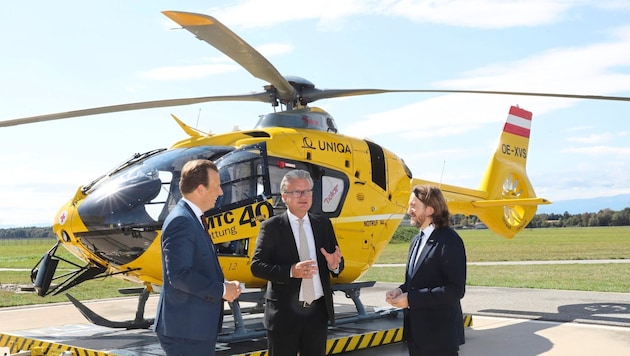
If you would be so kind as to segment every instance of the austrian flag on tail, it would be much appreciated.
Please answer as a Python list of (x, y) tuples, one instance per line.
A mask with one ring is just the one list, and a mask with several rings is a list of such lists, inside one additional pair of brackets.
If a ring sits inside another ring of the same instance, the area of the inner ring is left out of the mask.
[(523, 109), (511, 105), (509, 113), (508, 118), (504, 127), (504, 132), (506, 132), (527, 138), (529, 138), (530, 134), (531, 121), (532, 117), (532, 113)]

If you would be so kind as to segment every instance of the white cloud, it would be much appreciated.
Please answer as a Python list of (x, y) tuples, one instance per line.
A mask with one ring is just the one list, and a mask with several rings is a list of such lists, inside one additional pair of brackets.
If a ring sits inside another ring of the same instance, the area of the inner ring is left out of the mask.
[[(610, 95), (620, 91), (630, 91), (630, 76), (617, 69), (622, 66), (628, 66), (630, 62), (630, 37), (620, 37), (614, 42), (588, 45), (580, 48), (560, 48), (533, 55), (518, 61), (492, 64), (466, 72), (458, 79), (435, 82), (433, 87), (469, 90), (495, 90), (530, 91), (556, 93)], [(355, 132), (362, 136), (376, 136), (380, 134), (399, 133), (404, 137), (420, 137), (424, 134), (436, 135), (441, 132), (462, 133), (478, 128), (480, 124), (504, 120), (507, 107), (513, 103), (517, 103), (526, 109), (531, 106), (536, 108), (536, 115), (540, 115), (571, 106), (580, 101), (573, 99), (515, 96), (446, 95), (409, 105), (390, 111), (370, 115), (368, 119), (346, 128), (346, 132)]]
[(565, 19), (571, 9), (580, 6), (614, 7), (618, 9), (623, 9), (629, 7), (620, 1), (599, 1), (593, 2), (577, 0), (465, 0), (442, 1), (426, 0), (402, 0), (398, 1), (358, 0), (337, 1), (333, 0), (312, 1), (300, 0), (283, 0), (268, 2), (252, 0), (241, 2), (237, 5), (225, 8), (212, 8), (206, 11), (231, 27), (244, 28), (270, 27), (280, 23), (312, 19), (318, 21), (318, 29), (337, 28), (334, 24), (350, 17), (362, 15), (382, 15), (406, 18), (412, 21), (443, 24), (453, 26), (495, 29), (526, 26), (531, 27), (551, 24)]
[(604, 155), (608, 157), (613, 156), (628, 158), (630, 158), (630, 147), (599, 146), (591, 146), (589, 147), (578, 147), (568, 148), (562, 151), (567, 152), (588, 155), (594, 156), (597, 155)]
[(392, 2), (387, 12), (394, 15), (408, 18), (414, 21), (438, 23), (454, 26), (485, 28), (501, 28), (527, 26), (537, 26), (549, 24), (560, 20), (570, 8), (580, 3), (580, 1), (519, 0), (513, 1), (498, 0), (431, 1), (404, 0)]
[(257, 47), (256, 50), (262, 54), (266, 58), (287, 54), (293, 52), (294, 46), (290, 44), (282, 43), (269, 43)]
[(441, 87), (486, 90), (504, 90), (508, 88), (519, 88), (511, 91), (531, 91), (579, 94), (594, 94), (603, 95), (630, 90), (630, 75), (624, 73), (618, 68), (630, 65), (630, 36), (620, 36), (613, 41), (587, 45), (583, 47), (557, 48), (517, 61), (505, 63), (495, 63), (464, 73), (462, 79), (446, 80), (435, 84)]
[[(366, 6), (360, 0), (344, 1), (325, 0), (319, 1), (303, 1), (280, 0), (272, 2), (250, 0), (244, 1), (234, 6), (212, 8), (207, 13), (211, 14), (223, 23), (236, 30), (250, 28), (271, 27), (278, 24), (288, 22), (312, 19), (322, 21), (329, 21), (366, 12)], [(369, 7), (370, 3), (366, 5)]]
[(584, 143), (593, 144), (597, 143), (606, 142), (610, 140), (613, 136), (611, 133), (603, 133), (601, 134), (592, 134), (588, 136), (584, 137), (569, 137), (568, 136), (567, 141), (571, 142)]

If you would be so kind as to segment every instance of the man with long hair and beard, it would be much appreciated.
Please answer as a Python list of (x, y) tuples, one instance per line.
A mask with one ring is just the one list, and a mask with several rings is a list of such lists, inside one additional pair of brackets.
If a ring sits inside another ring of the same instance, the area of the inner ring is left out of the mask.
[(449, 226), (449, 212), (447, 204), (440, 189), (429, 185), (420, 185), (414, 187), (411, 193), (407, 212), (410, 217), (412, 225), (420, 228), (420, 233), (413, 238), (409, 252), (404, 284), (386, 293), (386, 301), (393, 306), (404, 309), (404, 326), (403, 337), (406, 341), (410, 355), (455, 356), (459, 354), (459, 346), (464, 343), (464, 334), (463, 317), (460, 300), (464, 297), (466, 280), (466, 256), (463, 242), (459, 235)]

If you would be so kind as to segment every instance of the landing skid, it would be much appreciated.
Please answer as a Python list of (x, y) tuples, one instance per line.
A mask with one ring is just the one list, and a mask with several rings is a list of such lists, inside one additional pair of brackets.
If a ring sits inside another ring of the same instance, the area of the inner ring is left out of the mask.
[(357, 315), (355, 316), (336, 318), (335, 323), (336, 325), (340, 325), (359, 322), (379, 319), (387, 317), (396, 317), (399, 309), (389, 309), (377, 312), (368, 313), (360, 299), (360, 292), (361, 288), (366, 288), (373, 287), (376, 281), (369, 281), (367, 282), (362, 282), (332, 285), (333, 291), (343, 291), (346, 297), (352, 299), (357, 311)]
[[(144, 319), (144, 313), (146, 302), (150, 294), (150, 291), (146, 289), (142, 289), (138, 288), (137, 290), (141, 290), (139, 297), (137, 310), (136, 311), (136, 316), (134, 320), (124, 321), (112, 321), (101, 316), (73, 297), (70, 294), (66, 293), (67, 298), (68, 298), (87, 320), (96, 325), (112, 328), (137, 329), (147, 329), (153, 324), (154, 319)], [(121, 292), (125, 294), (129, 292)]]
[[(229, 304), (235, 328), (225, 328), (227, 332), (219, 334), (217, 341), (221, 343), (230, 343), (261, 338), (266, 336), (266, 331), (260, 323), (251, 328), (246, 326), (243, 314), (258, 314), (264, 311), (264, 291), (242, 293), (240, 298)], [(96, 325), (112, 328), (137, 329), (149, 329), (153, 323), (154, 319), (144, 319), (145, 305), (151, 292), (142, 288), (120, 290), (124, 294), (139, 293), (138, 305), (135, 320), (121, 321), (111, 321), (99, 315), (69, 294), (65, 294), (70, 300), (89, 321)], [(332, 285), (332, 290), (344, 292), (345, 296), (353, 301), (357, 312), (356, 315), (337, 317), (334, 325), (341, 325), (373, 320), (389, 317), (396, 317), (399, 310), (393, 309), (376, 312), (367, 312), (360, 298), (360, 289), (374, 286), (375, 281)], [(240, 302), (256, 303), (254, 307), (241, 308)]]

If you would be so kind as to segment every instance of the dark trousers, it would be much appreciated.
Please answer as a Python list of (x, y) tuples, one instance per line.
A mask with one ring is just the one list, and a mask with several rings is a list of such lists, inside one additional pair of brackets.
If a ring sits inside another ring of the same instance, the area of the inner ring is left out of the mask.
[(167, 356), (189, 356), (193, 355), (206, 356), (214, 356), (215, 352), (216, 342), (212, 341), (205, 341), (186, 339), (166, 336), (158, 333), (157, 337), (163, 350)]
[(423, 350), (416, 345), (413, 341), (406, 341), (410, 356), (459, 356), (459, 351), (457, 347), (450, 350)]
[(324, 297), (317, 301), (304, 313), (295, 316), (299, 319), (298, 326), (285, 330), (268, 330), (267, 334), (268, 348), (269, 356), (296, 356), (299, 351), (300, 356), (321, 356), (326, 355), (326, 350), (328, 323), (328, 319)]

